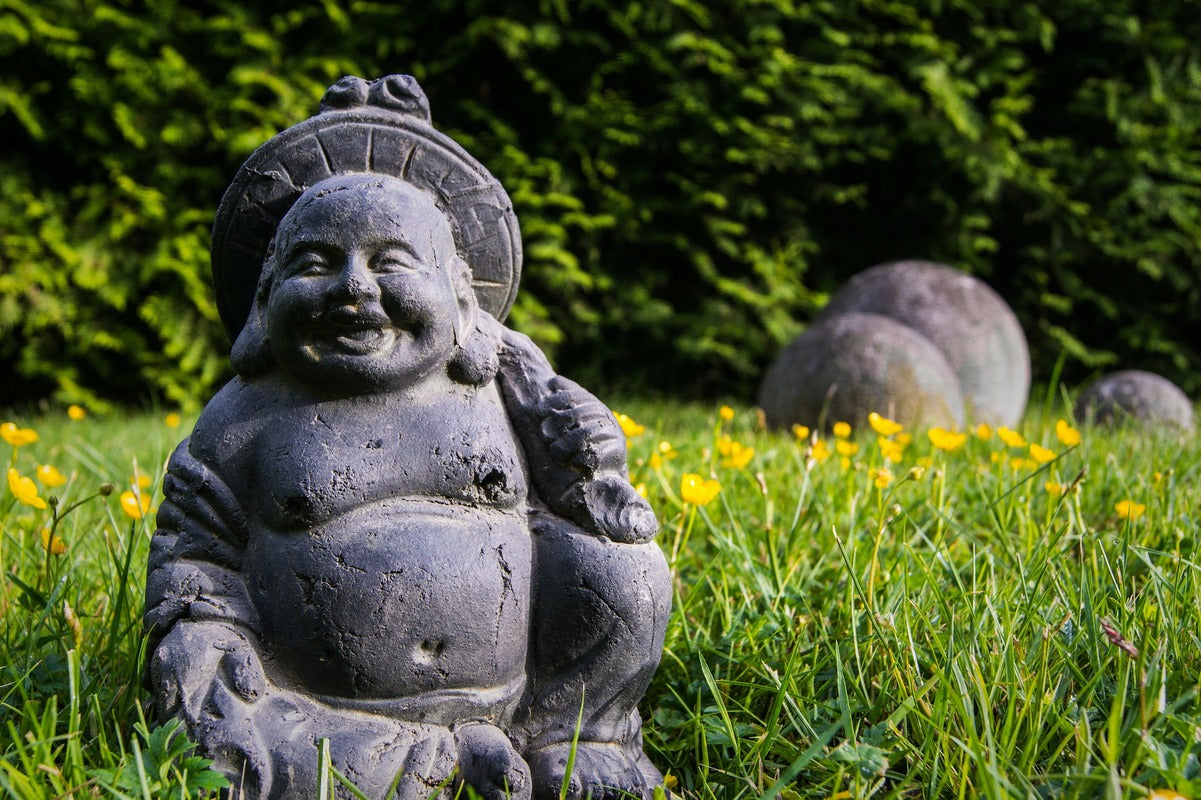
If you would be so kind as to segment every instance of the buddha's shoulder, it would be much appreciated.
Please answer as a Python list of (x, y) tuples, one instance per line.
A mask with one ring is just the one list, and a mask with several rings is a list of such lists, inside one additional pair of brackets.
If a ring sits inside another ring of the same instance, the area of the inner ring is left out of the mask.
[(238, 458), (258, 445), (265, 430), (288, 414), (293, 405), (286, 393), (270, 383), (257, 380), (250, 382), (236, 376), (212, 398), (201, 413), (190, 437), (188, 448), (192, 455), (210, 466), (216, 466)]

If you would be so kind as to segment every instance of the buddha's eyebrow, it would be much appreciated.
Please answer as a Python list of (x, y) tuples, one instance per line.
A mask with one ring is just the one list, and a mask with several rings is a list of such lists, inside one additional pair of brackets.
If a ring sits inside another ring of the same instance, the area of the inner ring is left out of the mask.
[[(307, 238), (301, 237), (289, 244), (284, 256), (285, 261), (291, 261), (301, 255), (309, 253), (315, 253), (331, 259), (339, 257), (343, 252), (342, 248), (321, 238)], [(361, 244), (377, 252), (388, 249), (400, 250), (413, 259), (422, 260), (422, 255), (418, 249), (408, 241), (398, 237), (381, 237), (377, 239), (369, 239)]]
[(319, 254), (328, 256), (335, 255), (338, 249), (333, 245), (329, 243), (318, 239), (312, 240), (301, 239), (291, 243), (286, 252), (286, 258), (290, 259), (302, 253), (311, 253), (315, 252)]
[(403, 251), (407, 254), (415, 258), (419, 258), (420, 254), (412, 244), (405, 240), (398, 238), (380, 238), (369, 241), (370, 246), (378, 250), (395, 248)]

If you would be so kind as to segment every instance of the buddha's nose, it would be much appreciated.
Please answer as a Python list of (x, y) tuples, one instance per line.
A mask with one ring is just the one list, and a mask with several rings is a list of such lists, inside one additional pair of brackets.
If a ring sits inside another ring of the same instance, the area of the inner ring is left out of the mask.
[(377, 281), (369, 266), (367, 259), (359, 254), (350, 254), (339, 276), (333, 292), (339, 299), (346, 299), (355, 302), (378, 300), (380, 296), (380, 289)]

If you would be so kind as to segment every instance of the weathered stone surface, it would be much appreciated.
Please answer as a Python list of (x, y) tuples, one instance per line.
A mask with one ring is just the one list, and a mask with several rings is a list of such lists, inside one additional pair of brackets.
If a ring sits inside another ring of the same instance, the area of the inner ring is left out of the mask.
[(348, 77), (331, 89), (319, 117), (284, 132), (250, 157), (223, 202), (214, 247), (214, 271), (238, 375), (215, 396), (169, 462), (148, 568), (145, 614), (157, 715), (182, 719), (191, 735), (247, 798), (315, 797), (319, 739), (330, 738), (332, 763), (371, 797), (382, 797), (395, 779), (401, 800), (451, 797), (467, 785), (488, 800), (557, 798), (577, 734), (570, 798), (650, 797), (663, 778), (642, 751), (638, 703), (659, 661), (672, 590), (653, 512), (628, 482), (624, 436), (610, 411), (582, 387), (558, 375), (529, 339), (501, 325), (520, 266), (520, 242), (508, 198), (482, 167), (431, 127), (424, 96), (410, 77), (391, 76), (371, 83)]
[(999, 295), (979, 279), (948, 266), (926, 261), (900, 261), (877, 266), (855, 275), (836, 292), (820, 315), (822, 319), (849, 312), (873, 313), (887, 316), (922, 334), (939, 348), (957, 376), (971, 418), (993, 424), (1015, 425), (1020, 419), (1027, 402), (1031, 378), (1031, 366), (1027, 341), (1015, 315)]
[(786, 427), (794, 423), (827, 427), (840, 420), (862, 425), (872, 410), (909, 426), (920, 421), (933, 425), (962, 425), (964, 404), (957, 377), (937, 347), (911, 328), (885, 316), (852, 312), (820, 319), (779, 354), (766, 373), (760, 389), (759, 402), (771, 427)]
[(1078, 399), (1075, 412), (1079, 419), (1100, 424), (1112, 424), (1130, 421), (1153, 425), (1176, 427), (1191, 433), (1195, 428), (1194, 406), (1184, 392), (1168, 379), (1154, 373), (1140, 370), (1123, 370), (1106, 375), (1089, 386)]

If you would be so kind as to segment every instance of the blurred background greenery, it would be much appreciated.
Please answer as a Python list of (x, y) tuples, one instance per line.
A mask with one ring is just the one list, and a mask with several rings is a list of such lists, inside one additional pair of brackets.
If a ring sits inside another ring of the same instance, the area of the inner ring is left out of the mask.
[(0, 372), (0, 403), (157, 401), (194, 409), (230, 374), (209, 281), (209, 230), (219, 198), (243, 158), (275, 132), (312, 114), (325, 87), (344, 74), (414, 73), (429, 95), (435, 122), (491, 169), (512, 194), (526, 242), (523, 286), (510, 322), (535, 337), (564, 373), (610, 391), (753, 398), (760, 371), (847, 277), (878, 262), (913, 257), (944, 261), (983, 277), (1013, 305), (1031, 341), (1037, 382), (1062, 358), (1069, 383), (1116, 365), (1158, 370), (1195, 396), (1201, 388), (1197, 334), (1201, 313), (1201, 3), (1184, 0), (1064, 0), (1049, 4), (995, 0), (727, 0), (721, 3), (684, 0), (432, 0), (420, 4), (337, 0), (303, 4), (234, 0), (0, 0)]

